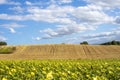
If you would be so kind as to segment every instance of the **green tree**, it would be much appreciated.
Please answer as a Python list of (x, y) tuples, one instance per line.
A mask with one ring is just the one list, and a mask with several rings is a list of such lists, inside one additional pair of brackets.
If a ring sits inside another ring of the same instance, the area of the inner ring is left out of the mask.
[(114, 39), (111, 43), (113, 45), (117, 45), (117, 43)]
[(1, 41), (0, 43), (0, 47), (2, 45), (7, 45), (7, 43), (3, 41)]
[(113, 40), (113, 41), (103, 43), (100, 45), (120, 45), (120, 41), (117, 41)]
[(86, 41), (81, 42), (83, 43), (79, 43), (81, 44), (88, 45), (88, 42)]
[(117, 45), (120, 45), (120, 42), (118, 40)]

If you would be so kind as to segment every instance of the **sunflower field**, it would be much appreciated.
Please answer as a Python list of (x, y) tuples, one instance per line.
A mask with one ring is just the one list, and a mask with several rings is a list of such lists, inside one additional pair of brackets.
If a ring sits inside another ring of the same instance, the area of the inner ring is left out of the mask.
[(120, 60), (15, 60), (6, 60), (2, 61), (1, 59), (0, 64), (0, 80), (119, 80), (120, 78)]

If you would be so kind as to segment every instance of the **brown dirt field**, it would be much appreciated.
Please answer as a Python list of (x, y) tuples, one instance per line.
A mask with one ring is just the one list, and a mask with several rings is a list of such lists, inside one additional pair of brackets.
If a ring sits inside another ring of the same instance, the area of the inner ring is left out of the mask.
[(110, 46), (106, 45), (108, 46), (100, 45), (74, 45), (70, 44), (72, 45), (64, 44), (55, 44), (53, 45), (37, 45), (21, 46), (16, 46), (16, 51), (14, 53), (10, 54), (0, 54), (0, 60), (22, 60), (20, 59), (24, 60), (29, 59), (27, 60), (36, 59), (111, 59), (116, 58), (120, 59), (120, 46)]

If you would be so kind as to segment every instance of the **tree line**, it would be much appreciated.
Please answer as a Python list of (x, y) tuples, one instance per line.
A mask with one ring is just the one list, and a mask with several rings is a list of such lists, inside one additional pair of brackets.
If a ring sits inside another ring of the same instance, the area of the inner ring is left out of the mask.
[[(102, 43), (99, 45), (120, 45), (120, 41), (117, 41), (113, 40), (113, 41)], [(83, 45), (88, 45), (90, 44), (86, 41), (84, 41), (79, 44)], [(0, 46), (5, 45), (7, 45), (7, 42), (1, 41), (0, 42)], [(65, 44), (65, 43), (64, 42), (64, 44)]]
[(112, 40), (114, 41), (106, 42), (99, 45), (120, 45), (120, 41), (118, 41)]
[[(99, 44), (100, 45), (120, 45), (120, 41), (116, 41), (114, 40), (112, 41), (111, 41)], [(88, 45), (90, 44), (86, 41), (84, 41), (79, 44), (83, 45)]]

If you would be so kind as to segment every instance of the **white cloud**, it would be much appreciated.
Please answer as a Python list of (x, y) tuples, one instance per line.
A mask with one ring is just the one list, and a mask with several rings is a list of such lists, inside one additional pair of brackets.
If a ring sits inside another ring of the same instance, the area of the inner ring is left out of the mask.
[(37, 7), (33, 7), (35, 8), (29, 9), (30, 14), (31, 13), (34, 14), (34, 19), (39, 20), (37, 21), (41, 20), (52, 23), (56, 23), (56, 22), (62, 25), (58, 25), (56, 29), (55, 30), (53, 29), (46, 29), (42, 31), (45, 35), (46, 33), (48, 37), (42, 39), (46, 39), (56, 37), (67, 35), (68, 35), (82, 31), (91, 30), (93, 30), (97, 28), (95, 27), (101, 24), (108, 23), (114, 23), (114, 18), (110, 16), (109, 16), (103, 12), (101, 7), (98, 7), (94, 5), (89, 5), (82, 7), (83, 6), (79, 7), (76, 8), (71, 6), (60, 7), (55, 5), (52, 5), (48, 7), (49, 8), (42, 10), (44, 9), (40, 9)]
[(10, 32), (12, 33), (16, 33), (16, 32), (13, 28), (9, 28)]
[(8, 24), (0, 24), (0, 26), (8, 28), (13, 28), (24, 27), (24, 25), (22, 25), (15, 23), (10, 23)]
[(99, 24), (108, 23), (112, 23), (114, 21), (113, 17), (109, 16), (103, 12), (101, 7), (93, 5), (86, 5), (88, 6), (80, 7), (76, 8), (74, 12), (73, 13), (73, 17), (74, 15), (77, 19), (78, 20), (82, 23), (88, 23), (92, 25), (93, 24)]
[(11, 10), (15, 11), (19, 13), (24, 13), (24, 8), (23, 8), (19, 6), (15, 6), (17, 7), (8, 8)]
[(3, 4), (7, 2), (6, 0), (0, 0), (0, 4)]
[(110, 9), (111, 8), (120, 8), (120, 3), (119, 5), (120, 1), (120, 0), (84, 0), (91, 3), (92, 4), (96, 4), (94, 5), (100, 6), (104, 8)]
[[(31, 7), (27, 8), (27, 10), (28, 14), (24, 15), (12, 15), (4, 14), (0, 14), (0, 19), (9, 20), (30, 20), (39, 21), (43, 21), (51, 23), (69, 24), (71, 23), (78, 22), (76, 23), (88, 24), (93, 25), (97, 24), (100, 25), (98, 24), (108, 23), (112, 23), (114, 22), (114, 18), (111, 16), (109, 16), (105, 13), (104, 12), (101, 7), (93, 5), (81, 6), (80, 7), (66, 6), (50, 5), (51, 6), (46, 7), (48, 8), (42, 9), (38, 7)], [(20, 7), (14, 7), (16, 8), (12, 8), (18, 10), (22, 12), (23, 9)]]
[(7, 39), (5, 37), (1, 36), (0, 37), (0, 41), (6, 41)]
[(76, 22), (78, 23), (87, 24), (89, 23), (90, 25), (107, 23), (112, 23), (114, 19), (112, 18), (114, 17), (109, 16), (102, 11), (101, 7), (98, 7), (94, 5), (90, 5), (78, 7), (77, 8), (70, 6), (61, 6), (55, 5), (51, 5), (49, 6), (45, 9), (42, 9), (38, 7), (31, 7), (27, 9), (27, 10), (29, 14), (23, 15), (12, 15), (4, 14), (0, 14), (0, 19), (11, 20), (30, 20), (39, 21), (43, 21), (51, 23), (69, 24), (72, 23)]
[(35, 1), (29, 2), (31, 1), (25, 1), (25, 4), (28, 6), (38, 6), (42, 7), (42, 6), (46, 5), (46, 6), (51, 4), (51, 1), (46, 1), (38, 0), (40, 1)]
[(79, 43), (83, 41), (86, 41), (90, 43), (91, 44), (99, 44), (105, 42), (114, 40), (118, 40), (119, 42), (120, 38), (120, 35), (119, 37), (120, 33), (120, 29), (116, 29), (116, 30), (105, 32), (103, 32), (95, 34), (89, 34), (85, 33), (87, 34), (85, 35), (78, 34), (82, 36), (78, 36), (76, 37), (72, 36), (71, 38), (67, 38), (65, 42), (68, 43)]
[(0, 19), (5, 20), (20, 20), (18, 21), (23, 20), (24, 20), (24, 16), (16, 15), (12, 15), (4, 14), (0, 14)]
[(13, 28), (17, 28), (24, 27), (26, 25), (22, 25), (15, 23), (11, 23), (7, 24), (0, 24), (0, 26), (5, 28), (9, 29), (11, 33), (16, 33), (15, 29)]
[[(71, 20), (67, 14), (68, 13), (70, 13), (73, 9), (74, 8), (70, 6), (62, 7), (55, 5), (51, 5), (45, 9), (42, 9), (38, 7), (34, 7), (28, 8), (28, 12), (31, 14), (28, 16), (31, 16), (31, 19), (37, 21), (43, 21), (53, 23), (71, 23)], [(66, 12), (67, 11), (69, 12)]]
[(72, 0), (51, 0), (50, 3), (51, 4), (59, 5), (64, 4), (72, 3), (74, 1)]
[[(42, 30), (43, 34), (45, 34), (45, 36), (37, 38), (37, 40), (43, 39), (47, 39), (61, 36), (68, 35), (79, 32), (89, 30), (95, 30), (99, 25), (104, 24), (109, 24), (107, 23), (114, 24), (116, 22), (118, 25), (119, 20), (118, 18), (111, 16), (104, 12), (103, 6), (99, 5), (98, 6), (95, 4), (98, 4), (93, 2), (96, 0), (88, 1), (91, 2), (91, 3), (85, 6), (74, 7), (72, 6), (63, 6), (57, 5), (56, 1), (55, 0), (51, 0), (52, 4), (44, 8), (41, 8), (37, 6), (30, 6), (27, 8), (26, 9), (27, 14), (23, 15), (14, 15), (4, 14), (0, 14), (0, 19), (7, 20), (16, 20), (20, 21), (29, 20), (38, 21), (42, 21), (50, 23), (57, 23), (57, 27), (49, 29)], [(73, 1), (71, 0), (61, 0), (57, 2), (69, 3)], [(18, 7), (11, 8), (14, 10), (18, 10), (22, 11), (23, 10), (22, 8), (17, 6)], [(33, 5), (33, 3), (28, 1), (26, 1), (26, 4), (29, 5)], [(100, 1), (104, 2), (106, 1), (102, 0), (104, 1), (100, 0)], [(11, 30), (11, 31), (15, 32), (12, 30)], [(10, 28), (12, 28), (11, 26)]]
[(120, 16), (116, 16), (115, 21), (116, 24), (120, 24)]
[(16, 5), (20, 5), (20, 3), (18, 2), (14, 2), (11, 0), (0, 0), (0, 5), (3, 4)]
[(63, 7), (63, 8), (53, 5), (51, 6), (47, 7), (49, 8), (43, 9), (42, 9), (38, 7), (34, 7), (28, 8), (28, 13), (30, 14), (24, 15), (12, 15), (4, 14), (0, 14), (0, 19), (9, 20), (20, 20), (18, 21), (27, 20), (42, 21), (53, 23), (71, 23), (71, 19), (67, 18), (68, 16), (66, 12), (67, 9), (69, 13), (72, 9), (72, 7)]
[(70, 35), (74, 33), (77, 33), (88, 30), (93, 30), (93, 28), (89, 26), (85, 26), (81, 24), (70, 23), (72, 24), (70, 25), (66, 24), (68, 25), (61, 25), (57, 26), (55, 29), (50, 29), (50, 28), (43, 30), (39, 31), (45, 34), (42, 38), (41, 36), (41, 39), (52, 39), (50, 38), (58, 37), (66, 35)]
[(73, 0), (58, 0), (58, 1), (60, 4), (67, 3), (72, 3)]
[(26, 1), (25, 4), (27, 5), (31, 5), (33, 4), (29, 1)]
[(120, 35), (120, 31), (114, 31), (110, 32), (104, 32), (96, 34), (84, 35), (83, 38), (96, 38), (109, 37), (113, 36)]
[(41, 40), (41, 38), (39, 37), (35, 37), (37, 38), (31, 38), (34, 40)]
[[(43, 30), (39, 32), (43, 32), (46, 33), (47, 35), (46, 35), (48, 38), (49, 36), (57, 36), (59, 34), (53, 30), (49, 28), (48, 29)], [(50, 35), (48, 36), (48, 35)]]

